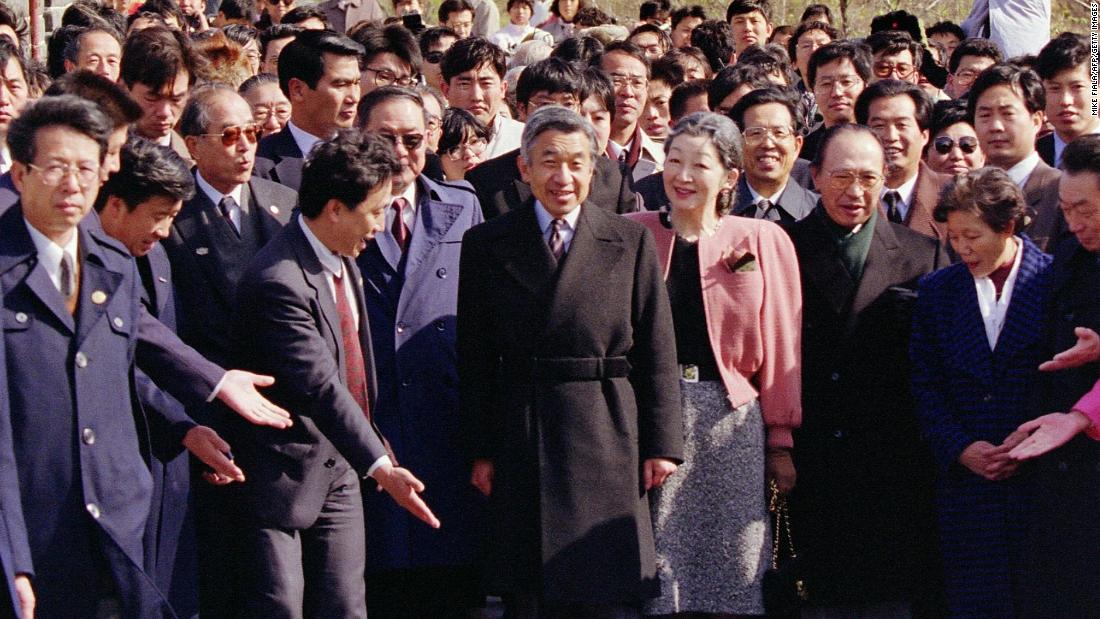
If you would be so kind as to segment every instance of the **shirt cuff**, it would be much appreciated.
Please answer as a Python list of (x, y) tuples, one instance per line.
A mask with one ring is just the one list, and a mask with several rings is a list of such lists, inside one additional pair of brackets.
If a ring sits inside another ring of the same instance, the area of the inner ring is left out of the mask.
[(374, 462), (369, 468), (365, 476), (363, 477), (371, 477), (376, 469), (383, 465), (393, 465), (388, 455), (384, 455), (375, 460)]
[(213, 402), (217, 397), (220, 392), (227, 377), (229, 372), (225, 372), (220, 379), (209, 396), (207, 397), (206, 402), (209, 403)]

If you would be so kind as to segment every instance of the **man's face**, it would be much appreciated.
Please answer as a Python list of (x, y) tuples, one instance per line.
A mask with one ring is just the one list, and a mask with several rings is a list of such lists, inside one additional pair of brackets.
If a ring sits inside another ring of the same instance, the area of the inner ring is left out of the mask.
[(686, 99), (684, 105), (682, 116), (678, 118), (670, 118), (670, 126), (674, 125), (682, 118), (697, 112), (703, 112), (710, 111), (707, 95), (705, 92)]
[(748, 13), (733, 16), (730, 20), (734, 38), (735, 50), (738, 55), (749, 46), (758, 44), (762, 45), (766, 43), (772, 32), (772, 27), (761, 11), (753, 11)]
[(101, 181), (105, 182), (110, 175), (116, 172), (120, 169), (120, 153), (128, 138), (128, 127), (124, 125), (115, 129), (109, 136), (107, 151), (101, 169)]
[(402, 167), (401, 172), (392, 179), (392, 190), (396, 196), (400, 194), (411, 184), (422, 171), (425, 165), (426, 153), (425, 127), (423, 109), (411, 101), (403, 98), (392, 98), (377, 106), (372, 110), (364, 128), (367, 132), (381, 135), (390, 139)]
[(1045, 114), (1060, 136), (1069, 141), (1095, 129), (1098, 123), (1097, 117), (1091, 114), (1089, 101), (1091, 82), (1087, 63), (1083, 63), (1075, 68), (1062, 71), (1054, 75), (1053, 79), (1043, 80), (1045, 91)]
[(656, 33), (650, 32), (643, 32), (632, 37), (630, 41), (641, 47), (650, 63), (660, 58), (667, 51), (664, 47), (660, 38)]
[(273, 24), (281, 23), (282, 18), (296, 6), (295, 0), (272, 0), (265, 3)]
[(456, 11), (450, 13), (446, 21), (443, 25), (455, 31), (459, 38), (468, 38), (472, 31), (474, 14), (470, 11)]
[(932, 141), (927, 150), (926, 162), (934, 171), (954, 176), (985, 166), (985, 158), (973, 127), (965, 122), (958, 122), (948, 127), (932, 137)]
[(1060, 206), (1070, 232), (1074, 234), (1081, 245), (1088, 251), (1096, 253), (1100, 251), (1100, 175), (1087, 171), (1074, 174), (1063, 173), (1059, 181), (1059, 194)]
[(291, 110), (291, 105), (277, 83), (265, 83), (248, 91), (244, 96), (252, 111), (253, 119), (260, 127), (263, 135), (270, 135), (281, 130), (290, 118)]
[(550, 105), (558, 105), (569, 109), (576, 112), (580, 112), (578, 99), (574, 93), (566, 92), (551, 93), (546, 91), (538, 91), (529, 97), (529, 100), (525, 103), (517, 103), (520, 119), (522, 122), (526, 122), (527, 118), (538, 109)]
[(445, 82), (443, 92), (447, 96), (450, 106), (465, 109), (487, 125), (492, 126), (496, 116), (505, 97), (507, 86), (489, 63), (484, 63), (476, 68), (453, 76), (449, 82)]
[(529, 184), (533, 194), (553, 217), (562, 217), (571, 212), (587, 198), (594, 168), (589, 140), (585, 134), (577, 132), (569, 133), (549, 129), (537, 136), (529, 150), (532, 160), (529, 165), (523, 156), (517, 158), (522, 179)]
[(262, 63), (262, 72), (278, 75), (278, 59), (282, 49), (294, 39), (294, 37), (285, 37), (287, 38), (275, 39), (269, 42)]
[(974, 127), (989, 164), (1004, 169), (1008, 169), (1031, 154), (1034, 150), (1036, 136), (1043, 123), (1042, 112), (1029, 113), (1022, 98), (1007, 85), (997, 85), (985, 90), (976, 101)]
[(907, 49), (894, 54), (884, 53), (876, 54), (874, 58), (872, 82), (881, 79), (894, 79), (916, 84), (918, 80), (918, 74), (915, 68), (914, 61), (911, 51)]
[(865, 84), (856, 71), (854, 66), (848, 58), (841, 58), (818, 67), (815, 77), (814, 94), (827, 128), (842, 122), (855, 122), (854, 103), (865, 87)]
[(642, 115), (642, 130), (649, 136), (658, 140), (663, 140), (670, 130), (670, 113), (669, 104), (672, 88), (663, 81), (650, 81), (647, 93), (647, 102)]
[(638, 121), (646, 102), (648, 81), (646, 67), (641, 61), (625, 53), (611, 52), (602, 57), (600, 67), (610, 78), (614, 85), (616, 108), (613, 123), (616, 128), (627, 128), (634, 127)]
[(255, 75), (260, 72), (261, 62), (262, 61), (259, 41), (256, 38), (244, 45), (243, 50), (249, 64), (251, 75)]
[(440, 63), (442, 59), (442, 54), (446, 52), (456, 40), (454, 37), (446, 36), (441, 38), (430, 46), (428, 52), (424, 56), (422, 66), (422, 72), (428, 85), (432, 86), (442, 91), (442, 76)]
[(130, 95), (143, 110), (143, 115), (134, 126), (140, 136), (154, 141), (161, 140), (171, 132), (177, 121), (187, 100), (189, 85), (189, 73), (185, 70), (180, 70), (174, 79), (170, 80), (159, 89), (155, 89), (141, 82), (136, 82), (129, 90)]
[[(313, 90), (306, 83), (296, 79), (290, 81), (292, 113), (299, 108), (302, 112), (303, 124), (295, 120), (296, 125), (309, 125), (311, 131), (316, 131), (315, 135), (325, 137), (339, 129), (352, 127), (355, 119), (356, 108), (360, 95), (360, 75), (358, 59), (354, 56), (342, 56), (324, 53), (324, 72)], [(299, 114), (294, 114), (294, 118), (299, 118)]]
[(121, 47), (117, 39), (105, 32), (99, 31), (93, 31), (80, 36), (75, 66), (66, 60), (66, 70), (84, 69), (105, 77), (113, 81), (117, 81), (120, 69)]
[(168, 237), (171, 224), (182, 207), (182, 201), (165, 196), (155, 196), (137, 205), (133, 210), (129, 210), (123, 200), (115, 195), (107, 199), (100, 216), (104, 230), (112, 237), (121, 242), (133, 256), (138, 257), (148, 254), (158, 242)]
[(954, 35), (947, 33), (938, 33), (930, 36), (930, 38), (933, 42), (939, 42), (946, 48), (947, 54), (947, 58), (943, 59), (945, 64), (948, 57), (949, 58), (961, 41)]
[(19, 116), (26, 105), (29, 97), (29, 89), (17, 60), (12, 58), (7, 63), (0, 81), (0, 138), (6, 136), (12, 121)]
[(395, 6), (395, 15), (400, 16), (411, 14), (417, 14), (422, 12), (421, 7), (420, 0), (396, 0), (394, 4)]
[(954, 98), (959, 98), (967, 93), (979, 74), (987, 68), (993, 65), (994, 61), (990, 58), (979, 56), (968, 55), (961, 58), (955, 73), (949, 74), (945, 90), (948, 95)]
[(597, 138), (597, 150), (602, 153), (606, 151), (608, 142), (610, 138), (612, 115), (612, 111), (607, 109), (602, 98), (594, 96), (585, 100), (581, 106), (580, 113), (582, 117), (586, 119), (593, 125)]
[(795, 51), (795, 64), (798, 71), (804, 80), (808, 80), (808, 68), (809, 60), (813, 53), (817, 49), (831, 42), (832, 38), (825, 32), (821, 30), (810, 30), (803, 33), (796, 44)]
[(916, 109), (913, 99), (906, 95), (874, 99), (868, 107), (868, 125), (879, 137), (883, 144), (888, 175), (892, 181), (899, 181), (898, 186), (917, 174), (923, 149), (929, 138), (928, 131), (919, 128), (916, 118)]
[(672, 41), (674, 47), (678, 48), (691, 47), (691, 34), (694, 29), (703, 22), (702, 18), (689, 16), (682, 19), (670, 33)]
[[(208, 111), (209, 123), (203, 133), (210, 135), (186, 136), (185, 141), (199, 171), (207, 182), (220, 191), (227, 193), (233, 188), (249, 180), (254, 163), (257, 146), (257, 136), (253, 132), (249, 138), (249, 132), (254, 126), (252, 111), (244, 99), (234, 93), (220, 93), (208, 100)], [(228, 131), (227, 137), (223, 139), (223, 134)]]
[(690, 56), (682, 59), (681, 65), (684, 71), (684, 81), (690, 81), (707, 78), (707, 72), (710, 66), (705, 66), (701, 61), (696, 58)]
[(723, 115), (727, 115), (732, 108), (736, 105), (739, 100), (747, 94), (756, 88), (751, 83), (745, 83), (738, 86), (726, 96), (723, 100), (719, 102), (714, 111), (719, 114)]
[(862, 132), (844, 132), (833, 139), (828, 146), (820, 169), (811, 169), (813, 180), (821, 195), (822, 203), (829, 218), (842, 227), (851, 228), (866, 222), (878, 206), (879, 198), (883, 183), (883, 156), (881, 147), (874, 137)]
[(186, 16), (193, 16), (198, 15), (201, 10), (203, 5), (200, 0), (180, 0), (178, 5), (182, 13)]
[(390, 85), (411, 85), (415, 75), (413, 69), (396, 55), (389, 52), (383, 52), (373, 55), (364, 65), (364, 69), (361, 76), (361, 94), (364, 95), (378, 88)]
[(442, 131), (442, 119), (444, 111), (440, 106), (439, 101), (433, 96), (425, 95), (423, 98), (426, 117), (425, 130), (426, 128), (425, 139), (427, 144), (426, 148), (434, 152), (438, 150), (438, 143), (441, 137)]
[(322, 216), (330, 217), (337, 232), (335, 241), (336, 246), (328, 248), (342, 256), (355, 258), (365, 249), (368, 243), (378, 233), (384, 229), (385, 219), (385, 209), (391, 200), (392, 190), (391, 181), (387, 179), (368, 192), (363, 202), (350, 208), (333, 199), (326, 206)]
[[(787, 107), (779, 103), (766, 103), (748, 108), (745, 112), (743, 119), (746, 137), (744, 139), (744, 171), (750, 184), (755, 188), (769, 186), (781, 186), (786, 183), (802, 145), (802, 137), (795, 132), (793, 120)], [(776, 132), (787, 132), (786, 137), (776, 137)]]
[[(29, 223), (50, 239), (63, 243), (68, 241), (76, 227), (92, 206), (98, 193), (101, 155), (99, 144), (89, 136), (64, 126), (46, 126), (35, 133), (35, 158), (31, 167), (17, 161), (12, 164), (12, 181), (20, 192), (24, 216)], [(63, 171), (56, 183), (44, 178), (55, 173), (58, 169)]]

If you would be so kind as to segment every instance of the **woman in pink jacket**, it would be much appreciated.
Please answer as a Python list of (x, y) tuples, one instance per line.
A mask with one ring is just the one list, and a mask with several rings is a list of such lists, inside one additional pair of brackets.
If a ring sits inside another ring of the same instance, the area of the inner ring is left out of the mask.
[(712, 113), (695, 113), (678, 122), (665, 142), (666, 160), (663, 179), (672, 210), (630, 215), (653, 232), (670, 296), (681, 368), (681, 393), (685, 425), (685, 464), (652, 497), (661, 595), (645, 608), (648, 615), (674, 615), (685, 613), (753, 615), (764, 613), (760, 581), (769, 564), (771, 549), (766, 501), (766, 478), (774, 478), (783, 492), (794, 486), (795, 474), (790, 455), (793, 428), (799, 424), (801, 413), (800, 362), (801, 301), (796, 252), (784, 231), (771, 222), (726, 215), (742, 163), (741, 136), (731, 119)]

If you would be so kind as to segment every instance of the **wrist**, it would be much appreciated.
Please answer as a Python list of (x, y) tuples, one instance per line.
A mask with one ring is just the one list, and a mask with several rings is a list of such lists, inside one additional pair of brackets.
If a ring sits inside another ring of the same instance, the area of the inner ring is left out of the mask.
[(1091, 419), (1081, 411), (1075, 409), (1067, 413), (1074, 422), (1078, 431), (1087, 431), (1093, 424)]

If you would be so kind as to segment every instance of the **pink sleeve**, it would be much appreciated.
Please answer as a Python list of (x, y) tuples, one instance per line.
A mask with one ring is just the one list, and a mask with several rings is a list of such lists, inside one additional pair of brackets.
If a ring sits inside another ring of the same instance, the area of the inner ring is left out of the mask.
[(1100, 440), (1100, 381), (1098, 381), (1094, 387), (1079, 400), (1072, 408), (1082, 413), (1091, 421), (1091, 425), (1084, 431), (1086, 435), (1096, 440)]
[(776, 225), (766, 225), (759, 229), (758, 244), (758, 263), (762, 269), (764, 292), (760, 318), (762, 354), (762, 364), (756, 376), (763, 418), (767, 429), (767, 445), (773, 447), (793, 447), (792, 430), (801, 424), (801, 349), (802, 309), (801, 286), (797, 258), (791, 239)]

